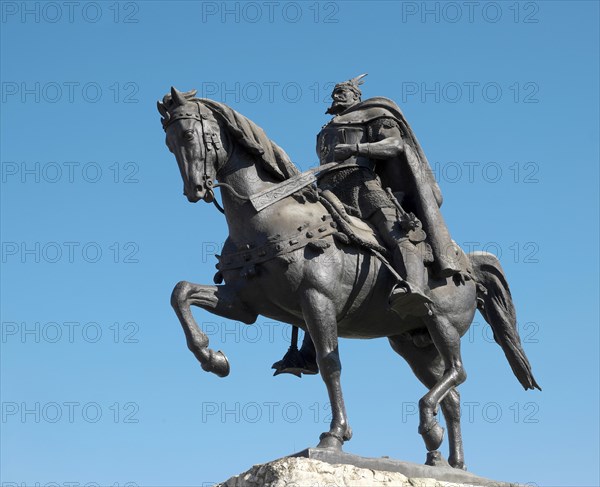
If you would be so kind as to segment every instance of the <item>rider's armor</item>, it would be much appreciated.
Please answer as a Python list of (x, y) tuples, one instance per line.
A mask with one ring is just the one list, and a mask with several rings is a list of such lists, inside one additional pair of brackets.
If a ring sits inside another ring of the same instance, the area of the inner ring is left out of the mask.
[[(382, 186), (381, 181), (375, 171), (376, 160), (355, 153), (344, 161), (336, 161), (345, 164), (355, 164), (356, 166), (330, 172), (321, 177), (318, 184), (321, 189), (327, 189), (334, 193), (344, 205), (352, 210), (361, 218), (370, 222), (393, 254), (392, 264), (399, 275), (406, 279), (403, 291), (410, 291), (412, 303), (402, 300), (400, 311), (407, 314), (424, 314), (428, 310), (423, 304), (429, 300), (424, 294), (427, 281), (424, 260), (430, 258), (430, 253), (421, 251), (428, 246), (422, 241), (426, 238), (418, 219), (401, 214), (390, 194)], [(348, 144), (355, 145), (376, 142), (373, 137), (381, 127), (398, 127), (396, 121), (381, 110), (374, 114), (372, 109), (352, 113), (350, 117), (342, 115), (334, 118), (329, 124), (325, 125), (317, 137), (317, 148), (321, 165), (335, 161), (334, 148), (339, 144)]]
[[(357, 167), (334, 171), (321, 177), (319, 187), (323, 189), (329, 189), (347, 206), (355, 210), (362, 219), (368, 219), (378, 209), (384, 207), (395, 208), (394, 204), (382, 187), (379, 179), (375, 173), (375, 161), (356, 154), (347, 159), (343, 163), (355, 163)], [(326, 125), (318, 135), (317, 146), (321, 165), (335, 161), (334, 147), (339, 144), (355, 144), (369, 142), (367, 126), (363, 124), (338, 124), (333, 122)]]

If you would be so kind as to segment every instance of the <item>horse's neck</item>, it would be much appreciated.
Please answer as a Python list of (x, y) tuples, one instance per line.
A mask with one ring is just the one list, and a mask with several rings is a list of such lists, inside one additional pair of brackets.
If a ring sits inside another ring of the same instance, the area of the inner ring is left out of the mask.
[[(267, 222), (269, 212), (264, 212), (257, 213), (249, 201), (238, 199), (228, 188), (224, 187), (221, 191), (222, 199), (231, 239), (236, 243), (251, 242), (260, 233), (268, 232), (269, 226)], [(219, 182), (229, 185), (240, 195), (247, 197), (274, 186), (279, 182), (255, 161), (254, 157), (242, 150), (236, 150), (232, 155), (228, 164), (230, 168), (223, 177), (219, 178)]]
[[(230, 160), (224, 170), (226, 174), (223, 178), (219, 178), (221, 182), (225, 183), (231, 186), (240, 194), (244, 196), (249, 196), (265, 189), (278, 183), (273, 176), (267, 173), (260, 163), (256, 163), (255, 157), (250, 155), (244, 150), (237, 148), (232, 155)], [(231, 198), (230, 204), (240, 203), (240, 200), (235, 198)], [(227, 191), (227, 196), (230, 197), (231, 193)], [(225, 202), (225, 194), (223, 197)]]

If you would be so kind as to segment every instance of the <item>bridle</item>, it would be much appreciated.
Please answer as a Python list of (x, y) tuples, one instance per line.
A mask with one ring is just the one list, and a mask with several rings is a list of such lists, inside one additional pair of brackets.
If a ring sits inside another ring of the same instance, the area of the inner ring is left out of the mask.
[[(202, 143), (200, 145), (202, 149), (203, 153), (201, 157), (203, 161), (202, 176), (206, 190), (211, 194), (212, 201), (220, 212), (224, 213), (223, 209), (216, 200), (213, 189), (221, 186), (233, 189), (228, 185), (221, 183), (215, 184), (211, 177), (207, 173), (208, 164), (212, 164), (215, 169), (215, 174), (218, 175), (225, 169), (231, 159), (232, 154), (229, 154), (225, 160), (221, 160), (219, 153), (223, 146), (218, 133), (212, 128), (208, 122), (209, 119), (214, 119), (210, 113), (202, 109), (203, 105), (199, 101), (193, 100), (196, 106), (196, 110), (190, 110), (188, 104), (182, 105), (176, 108), (171, 112), (168, 121), (162, 125), (165, 131), (174, 121), (185, 119), (190, 119), (200, 123)], [(233, 191), (234, 194), (242, 199), (247, 198)]]
[[(204, 106), (199, 100), (190, 100), (186, 103), (180, 104), (168, 113), (169, 119), (163, 119), (163, 127), (165, 131), (175, 120), (190, 119), (200, 123), (202, 141), (200, 145), (203, 152), (201, 156), (203, 162), (202, 177), (205, 188), (213, 203), (221, 213), (226, 213), (214, 196), (214, 188), (221, 187), (226, 189), (236, 198), (242, 201), (252, 201), (252, 197), (239, 194), (231, 185), (224, 183), (215, 183), (206, 171), (209, 163), (215, 168), (215, 176), (220, 179), (238, 169), (229, 167), (235, 148), (235, 144), (229, 152), (225, 160), (219, 156), (219, 152), (223, 145), (218, 132), (207, 121), (214, 120), (214, 125), (219, 126), (211, 111)], [(335, 164), (335, 167), (323, 167), (319, 169), (319, 177), (326, 173), (343, 169), (348, 166), (345, 164)], [(196, 105), (195, 109), (190, 109), (189, 105), (192, 101)], [(279, 199), (287, 195), (283, 194)], [(316, 172), (316, 170), (311, 170), (310, 172)]]

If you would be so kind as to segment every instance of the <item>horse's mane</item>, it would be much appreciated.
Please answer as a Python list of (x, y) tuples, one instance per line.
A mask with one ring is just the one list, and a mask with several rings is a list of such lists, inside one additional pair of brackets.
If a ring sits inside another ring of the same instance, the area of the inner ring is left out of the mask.
[(299, 171), (291, 161), (286, 152), (270, 139), (268, 138), (263, 129), (247, 118), (226, 105), (212, 100), (206, 99), (194, 98), (193, 101), (199, 102), (206, 106), (218, 117), (225, 123), (230, 134), (245, 148), (252, 154), (257, 156), (264, 167), (270, 174), (281, 180), (287, 179), (299, 173)]

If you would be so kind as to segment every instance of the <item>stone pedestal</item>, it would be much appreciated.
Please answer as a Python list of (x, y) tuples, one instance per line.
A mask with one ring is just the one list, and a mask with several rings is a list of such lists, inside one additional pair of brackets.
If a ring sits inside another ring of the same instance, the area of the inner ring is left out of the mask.
[(384, 458), (367, 458), (342, 452), (312, 448), (290, 456), (260, 465), (256, 465), (247, 471), (215, 486), (216, 487), (332, 487), (336, 486), (353, 487), (387, 486), (391, 487), (518, 487), (518, 484), (496, 481), (479, 477), (471, 473), (445, 467), (433, 467)]

